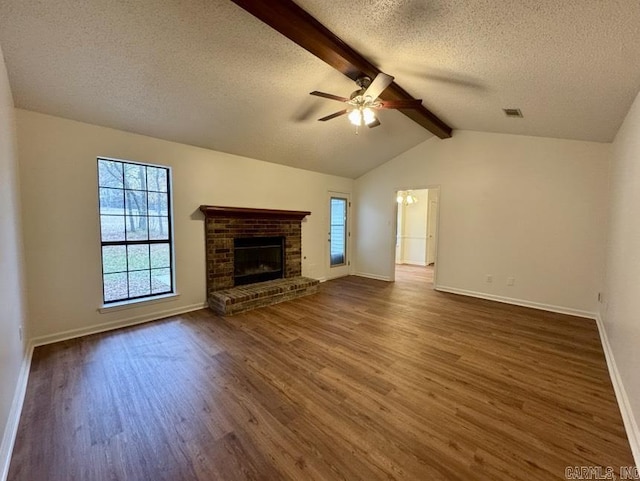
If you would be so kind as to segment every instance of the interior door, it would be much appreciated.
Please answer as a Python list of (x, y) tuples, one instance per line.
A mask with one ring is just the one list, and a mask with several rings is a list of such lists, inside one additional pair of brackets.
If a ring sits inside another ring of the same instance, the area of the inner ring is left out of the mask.
[(349, 194), (335, 193), (330, 193), (329, 198), (329, 206), (328, 253), (329, 271), (328, 278), (334, 278), (349, 275), (349, 268), (350, 264), (349, 257), (349, 240), (350, 236), (349, 227), (349, 218), (350, 198)]

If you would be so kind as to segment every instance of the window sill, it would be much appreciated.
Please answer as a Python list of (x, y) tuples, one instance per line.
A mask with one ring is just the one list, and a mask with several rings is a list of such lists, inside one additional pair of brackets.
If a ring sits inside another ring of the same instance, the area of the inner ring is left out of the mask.
[(171, 293), (165, 295), (149, 298), (138, 299), (118, 302), (108, 304), (104, 304), (98, 308), (98, 312), (102, 314), (122, 310), (140, 307), (144, 305), (148, 305), (165, 302), (176, 300), (181, 295), (178, 293)]

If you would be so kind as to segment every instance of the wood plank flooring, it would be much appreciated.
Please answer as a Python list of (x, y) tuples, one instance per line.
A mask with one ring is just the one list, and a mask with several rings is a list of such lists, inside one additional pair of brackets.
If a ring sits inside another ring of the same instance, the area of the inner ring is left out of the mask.
[(313, 480), (523, 480), (564, 480), (566, 466), (629, 466), (633, 463), (594, 321), (435, 292), (431, 288), (428, 268), (401, 266), (395, 284), (354, 277), (326, 282), (315, 295), (224, 319), (204, 310), (157, 322), (37, 348), (9, 475), (10, 481)]

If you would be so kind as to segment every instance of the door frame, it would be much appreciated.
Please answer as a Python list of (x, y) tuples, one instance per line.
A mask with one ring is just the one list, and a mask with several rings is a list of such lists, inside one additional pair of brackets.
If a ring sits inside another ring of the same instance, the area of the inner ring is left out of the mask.
[[(325, 225), (327, 229), (327, 242), (325, 252), (325, 268), (327, 273), (326, 278), (327, 280), (351, 275), (351, 227), (352, 223), (351, 214), (352, 210), (351, 193), (347, 192), (328, 191), (326, 200), (327, 210), (327, 219)], [(346, 225), (345, 264), (340, 266), (332, 267), (331, 262), (330, 236), (331, 226), (331, 198), (337, 198), (346, 199), (346, 214), (347, 220)]]
[(388, 256), (390, 268), (390, 272), (389, 281), (395, 282), (395, 267), (397, 231), (398, 227), (397, 220), (398, 205), (396, 200), (398, 191), (417, 190), (433, 190), (438, 192), (438, 199), (436, 213), (436, 231), (434, 245), (435, 252), (434, 261), (433, 290), (437, 289), (438, 258), (440, 227), (440, 211), (442, 195), (441, 184), (432, 184), (430, 185), (419, 185), (398, 187), (394, 187), (389, 197), (393, 202), (393, 219), (392, 224), (394, 227), (391, 231), (392, 240), (391, 244), (391, 248)]
[[(425, 264), (426, 266), (430, 265), (429, 258), (430, 250), (430, 245), (432, 245), (432, 249), (434, 269), (435, 269), (435, 263), (437, 250), (436, 249), (436, 238), (438, 230), (437, 219), (438, 221), (438, 212), (439, 196), (434, 200), (429, 200), (429, 194), (427, 200), (427, 220), (426, 231), (425, 254)], [(435, 202), (435, 211), (433, 212), (433, 216), (436, 220), (435, 225), (433, 225), (432, 218), (432, 206)], [(430, 241), (430, 229), (434, 231), (435, 233), (431, 242)]]

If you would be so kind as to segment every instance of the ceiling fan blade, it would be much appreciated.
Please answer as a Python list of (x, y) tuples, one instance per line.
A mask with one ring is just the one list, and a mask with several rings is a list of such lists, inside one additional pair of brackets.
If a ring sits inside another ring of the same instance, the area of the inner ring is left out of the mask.
[(398, 109), (419, 108), (422, 104), (422, 99), (402, 99), (400, 100), (396, 100), (382, 101), (379, 108), (386, 109)]
[(314, 91), (309, 94), (312, 95), (342, 102), (346, 102), (350, 100), (347, 98), (327, 93), (316, 91)]
[(374, 100), (379, 97), (382, 92), (394, 81), (394, 77), (380, 72), (371, 83), (363, 95), (364, 97), (369, 96)]
[(381, 125), (381, 123), (379, 120), (377, 116), (376, 116), (374, 121), (366, 125), (370, 128), (373, 128)]
[(317, 120), (322, 121), (327, 121), (340, 116), (343, 115), (345, 115), (348, 111), (349, 110), (345, 109), (344, 110), (337, 112), (319, 119)]

